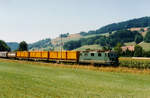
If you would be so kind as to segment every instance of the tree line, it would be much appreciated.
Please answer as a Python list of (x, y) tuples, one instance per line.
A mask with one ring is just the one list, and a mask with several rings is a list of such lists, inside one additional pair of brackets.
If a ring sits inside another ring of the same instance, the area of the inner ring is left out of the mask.
[(119, 43), (118, 43), (114, 49), (114, 51), (119, 55), (117, 56), (128, 57), (150, 57), (150, 51), (144, 51), (144, 49), (140, 46), (139, 45), (135, 45), (134, 50), (135, 51), (131, 51), (128, 49), (127, 48), (124, 52), (121, 47), (123, 46)]

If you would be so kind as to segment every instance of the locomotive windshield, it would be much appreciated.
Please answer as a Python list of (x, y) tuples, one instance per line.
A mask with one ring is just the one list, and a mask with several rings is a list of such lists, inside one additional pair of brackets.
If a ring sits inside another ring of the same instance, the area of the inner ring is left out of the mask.
[(117, 57), (117, 54), (115, 53), (108, 53), (108, 57)]

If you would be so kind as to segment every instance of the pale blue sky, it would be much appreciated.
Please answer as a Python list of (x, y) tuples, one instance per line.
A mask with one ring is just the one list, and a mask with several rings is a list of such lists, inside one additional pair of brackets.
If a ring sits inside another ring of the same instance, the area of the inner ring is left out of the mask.
[(78, 33), (81, 31), (95, 30), (103, 26), (111, 23), (116, 22), (122, 21), (134, 18), (137, 18), (145, 16), (150, 16), (150, 0), (0, 0), (0, 39), (4, 40), (8, 42), (12, 41), (14, 42), (15, 41), (19, 42), (23, 40), (27, 41), (29, 43), (45, 38), (53, 38), (57, 37), (60, 33)]

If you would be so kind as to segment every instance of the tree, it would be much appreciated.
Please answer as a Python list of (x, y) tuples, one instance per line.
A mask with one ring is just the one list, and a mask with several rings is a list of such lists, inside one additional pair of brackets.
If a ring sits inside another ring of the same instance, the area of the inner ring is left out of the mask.
[(143, 56), (146, 57), (150, 57), (150, 51), (143, 51)]
[(92, 39), (88, 39), (87, 42), (88, 45), (90, 45), (94, 44), (94, 41)]
[(64, 48), (66, 50), (72, 50), (80, 47), (81, 46), (81, 42), (79, 41), (71, 41), (64, 43), (63, 49)]
[(113, 32), (109, 32), (109, 35), (113, 34), (111, 33)]
[(8, 48), (8, 46), (4, 41), (0, 40), (0, 51), (10, 51), (11, 50), (9, 46)]
[(133, 42), (135, 40), (135, 36), (138, 34), (139, 36), (139, 32), (135, 31), (125, 30), (121, 30), (117, 31), (111, 35), (110, 35), (109, 39), (111, 40), (108, 42), (112, 43), (109, 45), (113, 46), (117, 46), (115, 45), (119, 42), (120, 43)]
[(145, 36), (144, 41), (148, 43), (150, 43), (150, 31), (148, 31)]
[(137, 45), (135, 46), (134, 55), (135, 57), (139, 57), (143, 56), (143, 48), (141, 46)]
[(121, 45), (122, 47), (121, 43), (118, 43), (116, 47), (114, 49), (116, 53), (117, 53), (120, 57), (122, 53), (122, 50)]
[(18, 50), (21, 51), (28, 51), (28, 44), (24, 41), (22, 41), (21, 43), (20, 41), (19, 48)]
[(127, 48), (125, 52), (124, 56), (131, 57), (134, 55), (134, 51), (131, 51)]
[(142, 28), (139, 30), (142, 32), (146, 31)]
[(135, 43), (137, 44), (143, 41), (143, 36), (140, 34), (136, 34), (135, 39)]

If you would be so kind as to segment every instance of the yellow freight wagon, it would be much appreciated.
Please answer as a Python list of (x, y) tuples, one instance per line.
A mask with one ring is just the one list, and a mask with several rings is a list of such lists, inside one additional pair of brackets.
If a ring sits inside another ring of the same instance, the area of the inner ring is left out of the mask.
[(62, 51), (50, 51), (49, 54), (49, 59), (64, 60), (68, 59), (67, 58), (67, 52), (65, 51), (60, 52)]
[(31, 51), (30, 54), (30, 58), (34, 58), (43, 59), (48, 59), (48, 52), (46, 51)]
[(48, 59), (49, 55), (49, 52), (47, 51), (42, 51), (41, 53), (41, 57), (44, 59)]
[(38, 51), (30, 51), (30, 58), (40, 58), (41, 57), (41, 53)]
[(30, 54), (30, 58), (41, 58), (41, 52), (39, 51), (31, 51)]
[(58, 59), (66, 60), (67, 58), (67, 52), (65, 51), (61, 51), (63, 52), (59, 51), (58, 54)]
[(49, 54), (49, 59), (58, 59), (58, 52), (56, 51), (50, 51)]
[(67, 51), (67, 60), (78, 60), (79, 52), (77, 51)]
[(25, 51), (17, 51), (17, 58), (28, 58), (29, 56), (29, 52)]
[(75, 51), (61, 51), (63, 52), (59, 51), (50, 51), (49, 54), (49, 59), (63, 60), (78, 60), (78, 56), (79, 52)]

